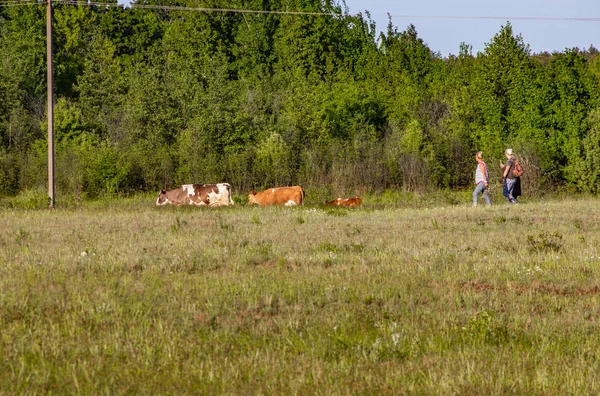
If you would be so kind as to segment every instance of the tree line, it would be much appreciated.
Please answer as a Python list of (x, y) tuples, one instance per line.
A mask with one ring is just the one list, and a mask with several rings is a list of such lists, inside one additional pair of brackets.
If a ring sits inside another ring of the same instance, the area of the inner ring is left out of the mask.
[[(380, 35), (368, 14), (350, 15), (345, 5), (329, 0), (207, 0), (202, 7), (329, 12), (338, 16), (222, 13), (57, 4), (53, 5), (56, 162), (57, 193), (79, 198), (157, 190), (185, 183), (229, 182), (239, 193), (268, 186), (299, 184), (338, 193), (394, 188), (412, 191), (465, 187), (472, 184), (475, 152), (482, 150), (489, 165), (500, 160), (506, 147), (511, 146), (525, 167), (524, 188), (531, 194), (562, 186), (597, 194), (600, 180), (600, 63), (597, 49), (566, 49), (562, 52), (535, 54), (507, 22), (476, 55), (468, 44), (461, 44), (457, 55), (443, 57), (429, 48), (411, 24), (402, 32), (390, 22)], [(0, 8), (0, 195), (47, 186), (47, 160), (45, 4)], [(194, 1), (176, 0), (171, 5), (199, 7)]]

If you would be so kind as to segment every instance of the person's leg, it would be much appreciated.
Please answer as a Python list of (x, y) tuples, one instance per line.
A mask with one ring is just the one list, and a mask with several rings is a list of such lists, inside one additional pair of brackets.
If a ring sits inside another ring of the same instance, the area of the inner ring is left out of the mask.
[(503, 194), (507, 199), (510, 203), (510, 196), (508, 188), (508, 185), (509, 179), (505, 179), (503, 185)]
[(483, 195), (484, 201), (485, 201), (487, 206), (491, 206), (491, 203), (488, 192), (488, 188), (484, 188), (483, 191)]
[(521, 194), (521, 181), (520, 177), (516, 177), (518, 178), (515, 178), (515, 183), (514, 188), (512, 192), (512, 196), (514, 197), (515, 201), (515, 203), (518, 203), (518, 198)]
[(516, 179), (507, 179), (506, 182), (507, 191), (507, 195), (506, 195), (510, 203), (518, 203), (518, 202), (514, 197), (512, 194), (513, 193), (516, 181)]
[(473, 192), (473, 206), (477, 206), (478, 200), (478, 196), (480, 192), (484, 189), (484, 183), (478, 183), (476, 186), (475, 190)]

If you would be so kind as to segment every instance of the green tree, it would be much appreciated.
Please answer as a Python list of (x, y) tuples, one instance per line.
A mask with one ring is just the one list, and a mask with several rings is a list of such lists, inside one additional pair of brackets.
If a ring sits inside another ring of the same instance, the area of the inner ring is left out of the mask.
[(478, 105), (481, 109), (483, 124), (476, 129), (475, 144), (486, 152), (493, 153), (502, 153), (505, 147), (512, 142), (515, 132), (519, 130), (520, 126), (513, 116), (514, 111), (524, 106), (526, 94), (532, 75), (532, 64), (529, 46), (525, 44), (521, 35), (514, 35), (511, 24), (507, 22), (486, 46), (483, 53), (478, 54), (478, 59), (476, 73), (474, 77), (474, 88)]
[(567, 182), (574, 182), (578, 179), (577, 172), (574, 167), (581, 155), (581, 144), (588, 131), (588, 115), (590, 111), (597, 102), (598, 96), (598, 81), (591, 73), (584, 56), (576, 50), (569, 50), (562, 54), (556, 54), (549, 63), (549, 70), (554, 96), (549, 106), (550, 110), (550, 126), (553, 132), (552, 136), (558, 151), (556, 161), (558, 168), (564, 172), (564, 176)]
[(116, 57), (116, 48), (112, 42), (97, 35), (91, 42), (84, 62), (82, 71), (77, 77), (76, 91), (79, 95), (78, 104), (90, 131), (98, 136), (108, 138), (111, 142), (119, 143), (127, 139), (128, 133), (122, 118), (124, 113), (124, 102), (127, 90), (125, 80), (119, 58)]
[(588, 122), (591, 127), (589, 131), (582, 141), (582, 156), (574, 161), (573, 170), (573, 176), (578, 187), (587, 192), (596, 193), (600, 192), (600, 108), (596, 108), (590, 114)]

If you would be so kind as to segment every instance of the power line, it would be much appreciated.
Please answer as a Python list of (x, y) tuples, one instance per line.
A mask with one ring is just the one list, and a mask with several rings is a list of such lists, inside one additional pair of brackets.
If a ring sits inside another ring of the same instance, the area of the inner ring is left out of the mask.
[(135, 5), (131, 8), (150, 9), (154, 9), (182, 11), (216, 12), (227, 13), (244, 13), (267, 14), (290, 15), (301, 15), (324, 16), (344, 16), (341, 14), (334, 13), (316, 12), (290, 11), (276, 11), (258, 10), (236, 9), (199, 8), (172, 6), (162, 6), (140, 5)]
[(600, 22), (600, 18), (565, 17), (517, 17), (503, 16), (505, 17), (497, 16), (451, 16), (419, 15), (389, 15), (394, 18), (411, 19), (473, 19), (496, 20), (520, 20), (543, 21), (560, 21), (583, 22)]
[[(210, 12), (231, 13), (262, 14), (290, 15), (334, 16), (340, 17), (345, 15), (331, 12), (286, 11), (216, 8), (155, 5), (147, 5), (134, 3), (130, 5), (132, 9), (148, 9), (153, 10), (176, 11)], [(572, 17), (525, 17), (503, 16), (470, 16), (448, 15), (389, 15), (394, 18), (411, 19), (456, 19), (505, 20), (554, 21), (579, 22), (600, 22), (600, 18)], [(104, 3), (92, 1), (70, 0), (54, 0), (54, 3), (84, 6), (107, 7), (120, 7), (125, 8), (124, 4), (112, 3)], [(6, 0), (0, 2), (0, 6), (14, 6), (44, 4), (36, 0)], [(349, 16), (358, 16), (358, 14), (354, 14)]]
[[(26, 5), (33, 4), (38, 4), (36, 0), (3, 0), (5, 1), (0, 1), (0, 5), (9, 4), (28, 4)], [(43, 4), (44, 3), (39, 3), (39, 4)]]
[[(233, 13), (262, 14), (295, 15), (329, 16), (343, 16), (342, 14), (322, 12), (292, 11), (279, 11), (261, 10), (239, 9), (212, 8), (200, 7), (168, 6), (134, 4), (130, 5), (132, 9), (150, 9), (170, 11), (184, 11), (207, 12)], [(123, 5), (114, 3), (102, 3), (89, 1), (69, 0), (56, 0), (55, 3), (86, 6), (109, 7), (123, 7)]]
[(23, 4), (8, 4), (4, 5), (0, 3), (0, 7), (17, 7), (22, 6), (35, 5), (35, 3)]
[[(237, 9), (173, 6), (150, 5), (134, 4), (130, 5), (132, 9), (143, 9), (171, 11), (184, 11), (207, 12), (259, 14), (298, 15), (327, 16), (345, 16), (337, 13), (317, 12), (291, 11), (280, 11)], [(554, 21), (579, 22), (600, 22), (600, 18), (570, 17), (525, 17), (503, 16), (474, 16), (440, 15), (389, 15), (394, 18), (411, 19), (456, 19), (505, 20)], [(103, 7), (124, 7), (124, 5), (115, 3), (103, 3), (90, 1), (70, 0), (55, 0), (54, 3), (73, 5)], [(42, 4), (36, 0), (15, 0), (0, 2), (0, 6), (18, 6)], [(347, 15), (349, 16), (357, 16), (358, 15)]]
[(0, 7), (8, 7), (21, 6), (38, 5), (43, 5), (43, 3), (38, 3), (37, 1), (33, 0), (28, 0), (16, 1), (12, 0), (14, 1), (0, 1)]

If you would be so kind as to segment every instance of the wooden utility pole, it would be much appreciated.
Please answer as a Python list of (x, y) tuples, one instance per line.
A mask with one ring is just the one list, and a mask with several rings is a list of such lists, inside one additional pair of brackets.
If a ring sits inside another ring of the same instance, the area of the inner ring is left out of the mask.
[(53, 69), (52, 46), (52, 7), (51, 0), (47, 0), (46, 21), (47, 53), (47, 101), (48, 109), (47, 113), (48, 121), (48, 194), (50, 202), (50, 208), (54, 208), (55, 203), (54, 192), (54, 125), (53, 102)]

